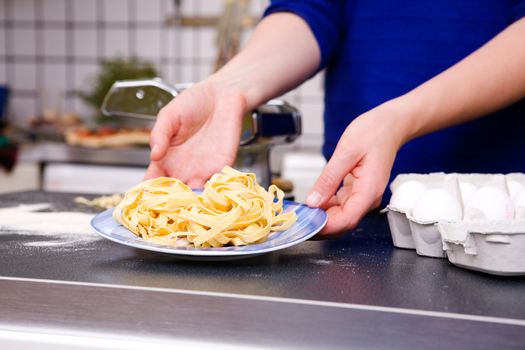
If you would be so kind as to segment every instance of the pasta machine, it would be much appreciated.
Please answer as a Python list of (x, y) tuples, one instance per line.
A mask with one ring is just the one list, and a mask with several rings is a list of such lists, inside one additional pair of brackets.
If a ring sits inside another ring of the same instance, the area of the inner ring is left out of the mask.
[[(284, 101), (275, 99), (264, 104), (244, 116), (240, 142), (240, 146), (234, 166), (241, 171), (255, 173), (261, 185), (266, 187), (271, 183), (270, 150), (273, 145), (293, 142), (301, 133), (301, 116), (298, 110)], [(192, 85), (190, 84), (171, 85), (158, 78), (142, 80), (124, 80), (115, 82), (107, 94), (101, 108), (103, 114), (114, 119), (120, 125), (136, 125), (140, 122), (142, 126), (152, 126), (160, 109), (181, 93), (185, 89)]]

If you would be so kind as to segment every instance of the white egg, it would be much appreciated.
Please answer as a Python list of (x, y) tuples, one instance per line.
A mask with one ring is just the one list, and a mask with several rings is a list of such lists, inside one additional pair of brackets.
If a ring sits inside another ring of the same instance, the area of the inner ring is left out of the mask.
[(515, 207), (515, 218), (521, 220), (525, 219), (525, 190), (523, 190), (513, 198), (513, 202)]
[(514, 206), (517, 208), (525, 208), (525, 190), (523, 190), (513, 198)]
[(449, 221), (459, 221), (462, 217), (462, 209), (459, 202), (452, 194), (445, 190), (441, 189), (430, 189), (424, 193), (416, 202), (413, 209), (412, 217), (419, 221), (426, 222)]
[(525, 186), (521, 183), (517, 181), (511, 180), (507, 182), (507, 184), (508, 188), (511, 199), (515, 200), (515, 197), (525, 189)]
[(514, 207), (510, 197), (505, 191), (493, 186), (487, 186), (479, 189), (472, 195), (465, 208), (465, 218), (483, 218), (495, 220), (514, 219)]
[(394, 208), (407, 213), (411, 213), (415, 203), (422, 194), (426, 191), (427, 187), (421, 182), (413, 180), (410, 180), (403, 183), (394, 191), (390, 201), (390, 205)]
[(462, 181), (460, 182), (459, 183), (460, 191), (463, 202), (463, 203), (467, 203), (470, 198), (472, 195), (476, 190), (476, 186), (468, 182)]

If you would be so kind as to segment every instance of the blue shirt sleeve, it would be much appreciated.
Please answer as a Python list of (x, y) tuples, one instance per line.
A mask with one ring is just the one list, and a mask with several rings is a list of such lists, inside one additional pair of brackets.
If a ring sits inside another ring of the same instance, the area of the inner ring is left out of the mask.
[(518, 20), (524, 17), (525, 17), (525, 0), (514, 0), (515, 3), (513, 7), (513, 19), (517, 21)]
[(264, 15), (265, 16), (278, 12), (291, 12), (301, 17), (309, 26), (315, 37), (320, 49), (321, 55), (321, 60), (319, 69), (324, 69), (337, 50), (341, 37), (343, 27), (344, 1), (338, 0), (272, 0)]

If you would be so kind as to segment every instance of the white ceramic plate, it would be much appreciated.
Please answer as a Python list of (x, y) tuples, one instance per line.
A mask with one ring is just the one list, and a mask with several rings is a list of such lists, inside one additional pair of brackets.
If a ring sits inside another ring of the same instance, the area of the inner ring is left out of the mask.
[(136, 248), (175, 255), (181, 258), (197, 260), (223, 260), (255, 256), (265, 253), (280, 250), (300, 243), (310, 238), (320, 231), (325, 226), (327, 219), (327, 215), (323, 210), (310, 208), (304, 204), (288, 201), (284, 201), (284, 212), (295, 210), (298, 218), (295, 224), (286, 231), (272, 233), (266, 242), (257, 244), (242, 246), (232, 246), (217, 248), (206, 248), (180, 247), (163, 245), (146, 241), (137, 236), (114, 220), (112, 216), (113, 209), (107, 210), (95, 216), (91, 222), (91, 226), (95, 232), (103, 237), (118, 243)]

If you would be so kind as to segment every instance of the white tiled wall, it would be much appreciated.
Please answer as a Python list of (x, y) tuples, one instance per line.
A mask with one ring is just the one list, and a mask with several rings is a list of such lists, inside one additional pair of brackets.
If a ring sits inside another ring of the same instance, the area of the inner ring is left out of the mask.
[[(212, 72), (215, 55), (215, 28), (178, 28), (165, 26), (165, 19), (174, 12), (173, 0), (0, 0), (0, 83), (7, 83), (12, 89), (12, 97), (9, 112), (10, 121), (23, 126), (27, 118), (37, 114), (50, 104), (49, 95), (62, 98), (62, 105), (66, 110), (76, 112), (87, 118), (94, 113), (83, 104), (75, 92), (89, 87), (98, 68), (98, 62), (102, 59), (118, 56), (136, 56), (151, 61), (158, 69), (166, 80), (175, 83), (201, 80)], [(316, 77), (285, 96), (289, 101), (300, 109), (304, 117), (304, 135), (294, 147), (307, 146), (318, 150), (322, 136), (322, 88), (321, 77)], [(182, 14), (189, 16), (202, 16), (220, 15), (224, 0), (182, 0)], [(268, 0), (250, 0), (250, 13), (260, 16)]]

